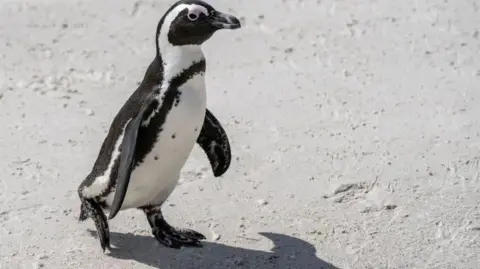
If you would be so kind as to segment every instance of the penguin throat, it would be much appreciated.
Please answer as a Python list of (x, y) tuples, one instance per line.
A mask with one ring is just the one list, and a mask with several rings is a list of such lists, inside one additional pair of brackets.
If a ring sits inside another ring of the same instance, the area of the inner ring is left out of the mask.
[(195, 63), (205, 60), (204, 54), (200, 45), (194, 45), (174, 46), (170, 45), (160, 47), (160, 55), (163, 63), (164, 75), (164, 82), (168, 83), (175, 77), (179, 75)]

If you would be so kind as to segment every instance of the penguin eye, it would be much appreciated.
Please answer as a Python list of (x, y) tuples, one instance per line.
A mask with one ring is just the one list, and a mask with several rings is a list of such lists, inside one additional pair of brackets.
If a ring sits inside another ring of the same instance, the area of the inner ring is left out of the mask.
[(190, 21), (196, 21), (199, 17), (197, 14), (193, 13), (189, 13), (187, 16)]

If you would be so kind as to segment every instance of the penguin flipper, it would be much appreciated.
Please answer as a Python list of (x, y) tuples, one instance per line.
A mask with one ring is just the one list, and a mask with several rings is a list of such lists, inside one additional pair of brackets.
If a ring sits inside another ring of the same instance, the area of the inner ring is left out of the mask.
[(144, 102), (144, 104), (141, 108), (137, 116), (130, 120), (125, 128), (125, 132), (122, 143), (122, 147), (115, 192), (108, 219), (113, 219), (119, 211), (123, 203), (127, 190), (131, 174), (133, 168), (136, 145), (139, 130), (146, 112), (151, 111), (151, 107), (156, 101), (151, 94)]
[(223, 175), (228, 169), (230, 165), (231, 161), (231, 150), (228, 137), (225, 131), (216, 117), (206, 108), (206, 112), (204, 122), (202, 128), (198, 137), (197, 142), (206, 154), (210, 163), (215, 177), (219, 177)]

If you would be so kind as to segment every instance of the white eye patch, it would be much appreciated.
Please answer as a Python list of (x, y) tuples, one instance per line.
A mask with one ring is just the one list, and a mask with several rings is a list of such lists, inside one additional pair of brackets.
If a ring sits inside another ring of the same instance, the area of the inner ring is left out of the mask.
[(206, 15), (204, 16), (209, 16), (209, 12), (208, 11), (205, 7), (198, 5), (189, 5), (188, 8), (188, 12), (187, 16), (189, 20), (193, 21), (197, 20), (200, 16), (202, 14)]

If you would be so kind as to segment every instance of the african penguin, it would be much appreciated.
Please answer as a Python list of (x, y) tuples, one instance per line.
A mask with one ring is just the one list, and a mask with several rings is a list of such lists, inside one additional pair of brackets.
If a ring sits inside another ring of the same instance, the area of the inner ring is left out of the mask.
[(120, 210), (135, 208), (142, 210), (145, 214), (156, 240), (167, 247), (178, 248), (185, 246), (201, 246), (200, 240), (205, 239), (204, 235), (192, 230), (174, 228), (167, 223), (163, 217), (161, 207), (172, 192), (179, 180), (180, 172), (197, 142), (206, 154), (216, 177), (223, 175), (230, 166), (231, 156), (229, 141), (224, 129), (216, 118), (206, 107), (206, 98), (205, 75), (206, 64), (201, 45), (220, 29), (236, 29), (241, 27), (240, 21), (234, 16), (215, 10), (211, 5), (199, 0), (181, 0), (172, 5), (160, 20), (156, 32), (156, 55), (147, 69), (142, 82), (115, 116), (90, 173), (77, 189), (81, 202), (79, 221), (83, 221), (90, 217), (94, 220), (103, 251), (110, 246), (108, 222), (103, 210), (109, 210), (109, 219), (113, 219)]

